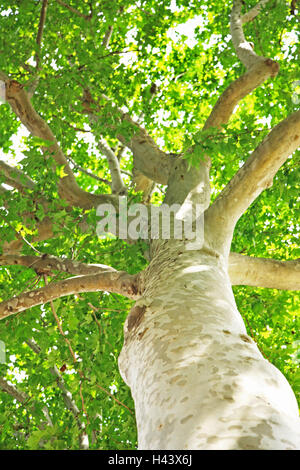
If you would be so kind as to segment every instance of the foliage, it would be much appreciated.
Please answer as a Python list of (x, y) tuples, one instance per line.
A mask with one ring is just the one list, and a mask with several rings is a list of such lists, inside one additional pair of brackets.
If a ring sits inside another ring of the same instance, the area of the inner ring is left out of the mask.
[[(166, 0), (66, 1), (78, 14), (56, 1), (49, 2), (41, 49), (37, 45), (36, 39), (42, 1), (0, 0), (1, 40), (0, 69), (28, 87), (36, 79), (35, 54), (41, 54), (40, 80), (32, 101), (35, 108), (48, 123), (66, 155), (76, 164), (74, 172), (80, 187), (98, 194), (109, 193), (109, 187), (79, 169), (80, 167), (105, 180), (110, 178), (107, 160), (101, 157), (87, 128), (88, 120), (82, 109), (83, 90), (88, 86), (103, 111), (100, 126), (111, 146), (119, 150), (115, 132), (131, 132), (113, 120), (113, 108), (100, 100), (103, 93), (134, 117), (143, 115), (144, 125), (151, 136), (168, 152), (182, 152), (196, 141), (198, 150), (189, 156), (191, 165), (196, 165), (206, 151), (212, 158), (211, 186), (215, 198), (267, 132), (296, 108), (291, 98), (293, 82), (300, 78), (297, 74), (300, 46), (295, 15), (291, 15), (289, 2), (275, 0), (268, 3), (263, 18), (259, 17), (245, 27), (247, 38), (253, 41), (259, 54), (279, 60), (281, 68), (277, 79), (267, 82), (242, 101), (236, 114), (222, 132), (199, 132), (219, 95), (243, 70), (231, 46), (228, 20), (231, 6), (219, 0)], [(0, 449), (78, 449), (80, 431), (77, 421), (65, 404), (63, 394), (50, 370), (56, 364), (80, 412), (80, 418), (89, 436), (91, 449), (131, 449), (136, 447), (136, 433), (132, 398), (118, 371), (118, 355), (122, 345), (123, 323), (132, 302), (119, 295), (101, 293), (65, 297), (53, 303), (66, 337), (61, 335), (49, 304), (34, 308), (0, 322), (0, 338), (6, 345), (6, 364), (0, 364), (0, 375), (26, 393), (28, 400), (22, 404), (0, 390)], [(50, 159), (44, 160), (39, 147), (46, 144), (29, 137), (24, 138), (22, 156), (16, 155), (12, 139), (20, 125), (6, 103), (0, 106), (0, 144), (4, 158), (19, 159), (18, 166), (36, 182), (36, 189), (21, 195), (15, 189), (2, 197), (0, 226), (1, 242), (12, 240), (16, 230), (26, 241), (22, 254), (34, 254), (33, 247), (40, 252), (84, 262), (106, 264), (134, 274), (146, 266), (145, 243), (128, 244), (120, 240), (98, 240), (95, 234), (96, 219), (95, 210), (64, 209), (56, 188), (57, 178), (62, 175), (63, 167), (53, 172)], [(299, 259), (299, 152), (283, 166), (276, 176), (273, 187), (263, 193), (240, 220), (234, 234), (232, 250), (250, 255), (283, 259)], [(283, 372), (300, 399), (299, 362), (299, 293), (236, 287), (234, 291), (239, 309), (244, 317), (249, 334), (256, 340), (263, 354)], [(14, 266), (0, 269), (0, 300), (5, 300), (27, 289), (44, 286), (44, 278), (31, 269)], [(21, 222), (21, 215), (34, 208), (40, 222), (45, 217), (44, 206), (35, 202), (41, 191), (48, 200), (47, 214), (55, 223), (56, 237), (34, 244), (34, 221)], [(126, 152), (120, 166), (126, 172), (132, 171), (132, 158)], [(46, 404), (54, 427), (40, 426), (45, 419), (42, 410)], [(110, 25), (114, 30), (108, 49), (101, 44)], [(152, 198), (157, 202), (161, 201), (164, 188), (158, 186)], [(33, 338), (42, 350), (37, 354), (27, 344)], [(92, 228), (87, 232), (80, 229), (80, 221), (88, 221)], [(70, 341), (78, 359), (74, 362), (65, 338)], [(153, 98), (150, 91), (152, 83), (157, 85), (157, 92)], [(65, 277), (60, 274), (47, 279), (51, 282)], [(134, 189), (130, 186), (129, 197), (135, 197)], [(247, 0), (247, 7), (257, 2)]]

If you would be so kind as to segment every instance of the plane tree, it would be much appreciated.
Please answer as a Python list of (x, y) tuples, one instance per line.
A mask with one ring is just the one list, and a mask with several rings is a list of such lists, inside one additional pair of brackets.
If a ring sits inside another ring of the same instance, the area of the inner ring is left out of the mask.
[[(300, 438), (297, 399), (299, 395), (299, 318), (297, 312), (300, 282), (299, 245), (299, 166), (300, 122), (298, 87), (299, 46), (296, 2), (274, 1), (238, 1), (226, 6), (223, 1), (78, 1), (26, 1), (0, 1), (1, 41), (0, 72), (2, 104), (0, 108), (1, 277), (0, 330), (0, 448), (37, 449), (183, 449), (299, 449)], [(184, 232), (182, 238), (160, 232), (153, 236), (153, 209), (161, 207), (177, 207), (177, 219), (190, 220), (198, 235), (194, 242)], [(148, 217), (145, 231), (129, 211), (127, 223), (141, 232), (124, 231), (124, 207), (136, 204)], [(97, 224), (108, 211), (115, 219), (104, 234), (97, 232)]]

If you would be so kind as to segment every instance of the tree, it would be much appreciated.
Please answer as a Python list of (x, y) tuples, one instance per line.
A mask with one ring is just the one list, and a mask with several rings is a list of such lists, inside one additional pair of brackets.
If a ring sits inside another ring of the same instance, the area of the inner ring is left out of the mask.
[[(297, 400), (299, 352), (297, 304), (300, 288), (297, 204), (299, 173), (300, 116), (297, 91), (299, 52), (296, 5), (282, 1), (236, 1), (229, 6), (220, 1), (78, 1), (1, 1), (1, 35), (0, 76), (4, 103), (0, 108), (1, 144), (4, 157), (0, 162), (1, 187), (1, 277), (0, 332), (2, 359), (0, 366), (0, 447), (34, 449), (130, 449), (136, 447), (136, 418), (139, 449), (298, 449), (300, 440)], [(162, 203), (177, 210), (177, 218), (170, 216), (170, 236), (152, 233), (156, 210)], [(180, 217), (189, 222), (197, 240), (175, 236), (175, 222)], [(145, 218), (125, 212), (134, 231), (122, 232), (125, 203), (130, 209), (135, 202)], [(12, 136), (20, 129), (26, 129), (21, 156), (15, 153)], [(105, 228), (114, 234), (95, 233), (108, 210), (113, 223)]]

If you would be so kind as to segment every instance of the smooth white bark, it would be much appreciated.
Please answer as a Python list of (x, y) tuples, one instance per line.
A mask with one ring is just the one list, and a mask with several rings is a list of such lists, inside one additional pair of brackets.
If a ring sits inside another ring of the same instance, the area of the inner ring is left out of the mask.
[(264, 258), (259, 258), (247, 256), (236, 253), (230, 253), (229, 262), (229, 274), (232, 285), (245, 285), (268, 288), (290, 290), (300, 290), (300, 259), (283, 261), (279, 260)]
[(230, 25), (232, 40), (235, 49), (238, 57), (248, 70), (260, 60), (265, 60), (265, 58), (259, 56), (255, 53), (251, 44), (245, 38), (242, 26), (243, 22), (243, 18), (241, 12), (242, 0), (234, 0), (231, 14)]
[(99, 151), (105, 155), (107, 159), (110, 171), (112, 182), (112, 192), (115, 194), (127, 194), (127, 189), (123, 181), (120, 169), (120, 165), (117, 157), (111, 149), (107, 144), (103, 138), (97, 136), (97, 144)]
[(173, 243), (173, 249), (167, 244), (157, 252), (145, 274), (145, 291), (143, 296), (136, 304), (126, 322), (124, 344), (119, 360), (120, 373), (130, 387), (135, 404), (138, 433), (139, 449), (266, 449), (298, 449), (300, 444), (300, 431), (297, 402), (290, 386), (282, 374), (262, 356), (254, 342), (247, 335), (245, 327), (234, 300), (225, 259), (210, 255), (206, 252), (184, 251), (183, 247)]
[(243, 24), (244, 24), (253, 20), (260, 12), (269, 1), (270, 0), (260, 0), (255, 6), (242, 16), (241, 20)]

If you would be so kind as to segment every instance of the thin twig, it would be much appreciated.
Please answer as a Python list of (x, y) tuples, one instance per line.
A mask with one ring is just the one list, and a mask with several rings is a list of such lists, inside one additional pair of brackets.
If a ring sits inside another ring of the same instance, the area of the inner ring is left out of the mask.
[(92, 17), (92, 11), (87, 15), (84, 14), (77, 10), (71, 6), (65, 3), (61, 0), (57, 0), (58, 3), (62, 6), (63, 6), (73, 13), (85, 19), (86, 20), (90, 20)]
[[(88, 437), (86, 432), (84, 423), (80, 421), (79, 415), (80, 411), (77, 406), (75, 401), (72, 396), (71, 392), (66, 388), (65, 382), (59, 370), (55, 364), (53, 367), (50, 367), (50, 373), (55, 377), (57, 386), (61, 390), (64, 401), (67, 408), (72, 414), (78, 427), (80, 432), (79, 439), (79, 444), (81, 449), (87, 450), (89, 446)], [(39, 355), (41, 352), (41, 348), (34, 340), (30, 339), (24, 342), (33, 350), (35, 354)], [(82, 400), (83, 406), (83, 410), (87, 416), (84, 405), (82, 394), (80, 388), (80, 395)], [(43, 411), (46, 417), (44, 410)]]
[[(63, 120), (63, 123), (69, 125), (67, 126), (79, 132), (85, 133), (89, 133), (92, 131), (81, 128), (79, 128), (71, 124), (65, 120)], [(57, 119), (61, 120), (61, 119), (58, 115), (54, 114), (52, 116)]]
[(108, 46), (112, 35), (113, 29), (113, 27), (111, 26), (109, 26), (106, 32), (102, 42), (102, 46), (106, 49)]
[(101, 178), (96, 175), (95, 175), (88, 170), (85, 169), (78, 165), (74, 160), (69, 157), (67, 157), (68, 161), (73, 165), (74, 165), (74, 169), (86, 174), (92, 178), (97, 180), (110, 186), (113, 184), (111, 182), (105, 179)]
[(37, 253), (40, 255), (43, 255), (43, 253), (42, 253), (38, 250), (24, 237), (19, 233), (21, 232), (19, 232), (13, 228), (9, 222), (7, 222), (8, 225), (14, 230), (15, 230), (16, 235), (17, 233), (17, 238), (21, 239), (27, 244)]
[(28, 244), (34, 251), (40, 255), (43, 255), (43, 253), (36, 249), (26, 238), (19, 234), (19, 232), (17, 232), (26, 244)]
[(24, 287), (20, 292), (20, 293), (16, 295), (19, 295), (26, 290), (31, 290), (38, 284), (41, 279), (42, 276), (40, 275), (36, 275), (33, 280), (31, 279), (26, 283)]
[(97, 384), (95, 384), (95, 386), (104, 392), (109, 396), (116, 402), (120, 405), (124, 407), (132, 414), (134, 414), (132, 410), (123, 403), (117, 399), (109, 392), (99, 385)]
[(38, 47), (38, 51), (35, 58), (36, 62), (36, 70), (39, 70), (40, 58), (41, 43), (46, 19), (46, 15), (48, 3), (48, 0), (43, 0), (40, 16), (38, 31), (36, 41), (36, 43)]
[[(54, 317), (58, 326), (59, 330), (65, 341), (68, 346), (70, 352), (72, 356), (74, 363), (78, 362), (77, 361), (75, 354), (73, 350), (70, 342), (64, 333), (59, 319), (56, 313), (53, 302), (51, 299), (50, 303), (51, 309)], [(44, 279), (46, 287), (48, 285), (48, 281), (47, 276), (48, 275), (44, 274)]]
[(88, 305), (91, 307), (92, 311), (92, 314), (96, 323), (98, 327), (99, 333), (100, 338), (102, 334), (102, 329), (101, 325), (96, 316), (95, 311), (99, 310), (95, 307), (89, 302), (88, 301)]

